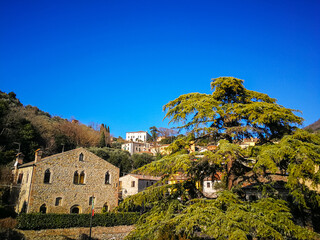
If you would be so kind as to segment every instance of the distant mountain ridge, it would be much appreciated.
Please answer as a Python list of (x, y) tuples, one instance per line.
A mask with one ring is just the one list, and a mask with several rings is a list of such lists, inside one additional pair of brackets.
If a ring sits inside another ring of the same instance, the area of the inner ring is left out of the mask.
[(320, 119), (315, 122), (309, 125), (302, 129), (307, 130), (316, 131), (320, 131)]

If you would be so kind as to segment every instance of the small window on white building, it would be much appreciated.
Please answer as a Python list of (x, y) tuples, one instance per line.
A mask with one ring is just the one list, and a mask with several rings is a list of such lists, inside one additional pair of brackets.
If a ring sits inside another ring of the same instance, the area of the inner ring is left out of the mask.
[(132, 181), (131, 183), (131, 187), (135, 187), (135, 181)]

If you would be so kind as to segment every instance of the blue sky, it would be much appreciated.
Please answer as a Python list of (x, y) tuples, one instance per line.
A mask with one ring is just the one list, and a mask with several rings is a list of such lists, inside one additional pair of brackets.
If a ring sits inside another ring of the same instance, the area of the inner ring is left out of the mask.
[(107, 0), (101, 1), (68, 1), (64, 0), (30, 1), (2, 1), (0, 3), (0, 90), (7, 92), (14, 91), (23, 104), (31, 104), (53, 115), (69, 118), (73, 117), (87, 124), (91, 122), (108, 124), (114, 136), (125, 136), (126, 131), (148, 130), (151, 126), (168, 127), (168, 121), (162, 121), (164, 114), (162, 106), (182, 94), (193, 92), (210, 93), (210, 79), (222, 76), (231, 76), (244, 79), (246, 88), (265, 93), (277, 99), (278, 103), (286, 107), (302, 110), (306, 126), (320, 119), (320, 1), (251, 1), (247, 0), (231, 1), (158, 1), (154, 0), (144, 1)]

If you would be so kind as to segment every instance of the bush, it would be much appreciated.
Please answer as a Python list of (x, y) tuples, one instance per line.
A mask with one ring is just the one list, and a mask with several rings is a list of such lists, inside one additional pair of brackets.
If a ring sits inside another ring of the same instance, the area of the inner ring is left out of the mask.
[[(32, 213), (30, 214), (22, 214), (17, 218), (18, 222), (17, 228), (22, 229), (28, 230), (47, 229), (62, 228), (81, 227), (90, 227), (90, 214), (50, 214)], [(108, 213), (102, 214), (95, 214), (92, 221), (92, 226), (102, 226), (109, 227), (123, 225), (132, 225), (136, 223), (139, 218), (139, 214), (137, 213), (125, 212), (127, 213)]]

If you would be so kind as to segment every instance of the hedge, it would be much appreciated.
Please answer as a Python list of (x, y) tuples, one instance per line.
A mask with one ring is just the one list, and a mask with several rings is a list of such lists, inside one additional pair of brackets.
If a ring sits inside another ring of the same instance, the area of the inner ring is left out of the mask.
[[(61, 228), (84, 227), (90, 227), (90, 214), (50, 214), (34, 213), (29, 214), (22, 214), (18, 216), (17, 221), (18, 221), (17, 228), (27, 230), (48, 229)], [(123, 225), (132, 225), (136, 223), (139, 218), (139, 213), (131, 212), (126, 212), (124, 213), (113, 213), (95, 214), (92, 221), (92, 226), (102, 226), (109, 227)]]

